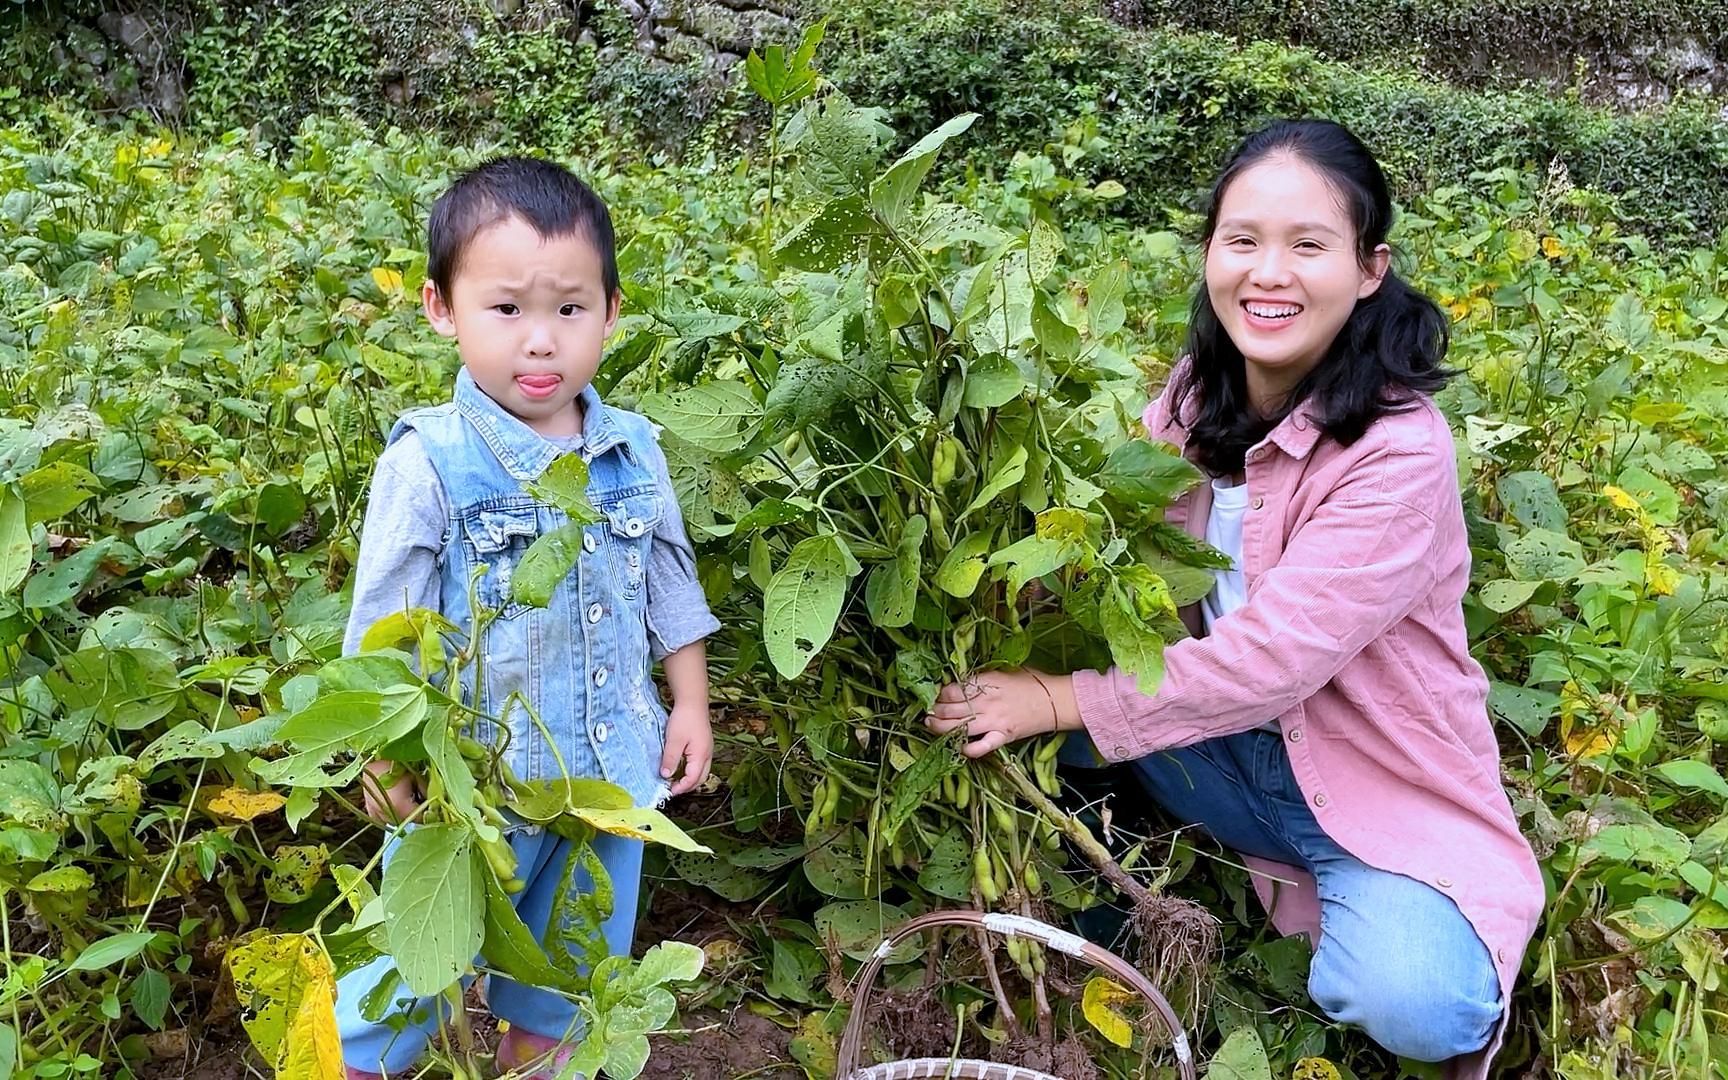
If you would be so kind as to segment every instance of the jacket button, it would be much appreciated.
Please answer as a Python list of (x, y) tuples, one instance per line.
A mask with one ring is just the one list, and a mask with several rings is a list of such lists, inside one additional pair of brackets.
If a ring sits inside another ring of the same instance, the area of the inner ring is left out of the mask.
[(1288, 735), (1289, 741), (1293, 743), (1302, 741), (1303, 737), (1303, 731), (1299, 728), (1295, 728), (1290, 731)]
[(637, 518), (629, 518), (625, 524), (625, 531), (627, 535), (633, 538), (641, 536), (645, 530), (645, 526), (641, 519)]
[(1259, 510), (1263, 508), (1264, 504), (1264, 497), (1255, 496), (1251, 502), (1251, 508), (1255, 510)]
[(597, 623), (602, 618), (604, 611), (603, 607), (600, 603), (596, 602), (589, 605), (587, 612), (587, 619), (589, 623)]
[(603, 743), (609, 734), (609, 730), (606, 724), (602, 722), (595, 726), (593, 734), (596, 742)]
[(593, 682), (596, 687), (604, 687), (607, 681), (609, 676), (607, 668), (602, 666), (595, 671), (593, 677)]
[(1113, 756), (1118, 759), (1126, 759), (1128, 755), (1128, 751), (1124, 746), (1118, 745), (1113, 748)]
[(1323, 807), (1327, 805), (1328, 801), (1328, 797), (1323, 793), (1313, 796), (1313, 802), (1316, 807)]
[(595, 552), (597, 545), (594, 535), (590, 532), (584, 532), (582, 543), (584, 550), (589, 553)]
[(1441, 889), (1451, 888), (1453, 883), (1451, 879), (1447, 877), (1439, 877), (1436, 883)]

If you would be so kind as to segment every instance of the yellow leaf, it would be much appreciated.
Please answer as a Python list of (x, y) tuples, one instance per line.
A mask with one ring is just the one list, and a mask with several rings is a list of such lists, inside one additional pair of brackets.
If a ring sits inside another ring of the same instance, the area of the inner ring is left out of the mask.
[(1088, 980), (1083, 993), (1082, 1012), (1089, 1023), (1107, 1039), (1119, 1047), (1128, 1048), (1132, 1043), (1132, 1027), (1128, 1019), (1115, 1009), (1115, 1005), (1137, 999), (1136, 995), (1112, 980), (1102, 976), (1096, 976)]
[(1470, 304), (1466, 301), (1456, 301), (1447, 306), (1450, 313), (1455, 321), (1460, 321), (1466, 318), (1470, 312)]
[(1565, 741), (1567, 752), (1575, 757), (1591, 757), (1606, 753), (1614, 748), (1615, 739), (1610, 731), (1600, 728), (1578, 728), (1569, 734)]
[(1543, 237), (1541, 243), (1543, 255), (1551, 259), (1558, 259), (1564, 257), (1566, 253), (1566, 249), (1561, 241), (1556, 237), (1551, 235)]
[(236, 787), (226, 787), (209, 800), (207, 808), (210, 812), (239, 821), (248, 821), (281, 808), (287, 801), (285, 797), (273, 791), (255, 792)]
[(1341, 1080), (1339, 1069), (1327, 1059), (1319, 1057), (1310, 1057), (1299, 1060), (1294, 1071), (1292, 1080)]
[(1659, 556), (1653, 557), (1653, 553), (1646, 556), (1645, 574), (1650, 594), (1654, 596), (1672, 596), (1681, 579), (1681, 574), (1672, 567), (1660, 561)]
[(305, 989), (287, 1037), (285, 1052), (277, 1068), (276, 1080), (344, 1080), (345, 1075), (334, 1009), (334, 982), (326, 964), (326, 970), (314, 976)]
[(386, 295), (394, 297), (400, 295), (403, 290), (403, 278), (400, 272), (387, 267), (376, 267), (371, 272), (371, 276), (378, 289)]
[[(247, 1035), (262, 1057), (278, 1070), (295, 1055), (295, 1042), (303, 1031), (316, 1031), (317, 1017), (301, 1018), (305, 1004), (331, 1012), (330, 1022), (333, 1028), (333, 975), (330, 961), (315, 940), (305, 934), (263, 934), (244, 941), (228, 950), (227, 962)], [(301, 1077), (317, 1077), (322, 1080), (326, 1074), (302, 1073)], [(333, 1077), (342, 1076), (339, 1066)]]
[(1636, 511), (1642, 508), (1640, 503), (1629, 493), (1614, 485), (1608, 485), (1603, 488), (1603, 493), (1615, 507), (1628, 511)]

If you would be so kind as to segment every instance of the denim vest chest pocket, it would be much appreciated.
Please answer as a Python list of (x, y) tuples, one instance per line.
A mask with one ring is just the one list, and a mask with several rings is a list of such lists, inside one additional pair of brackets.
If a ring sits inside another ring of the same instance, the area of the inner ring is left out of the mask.
[(663, 498), (651, 485), (603, 493), (594, 502), (606, 519), (605, 538), (614, 581), (619, 597), (637, 609), (645, 603), (644, 585), (648, 558), (653, 534), (665, 515)]
[(463, 516), (463, 534), (469, 557), (468, 572), (481, 572), (475, 593), (480, 604), (499, 613), (498, 618), (506, 620), (517, 618), (533, 609), (514, 600), (512, 593), (513, 575), (522, 558), (537, 537), (552, 528), (547, 519), (554, 512), (551, 507), (529, 501), (473, 509)]

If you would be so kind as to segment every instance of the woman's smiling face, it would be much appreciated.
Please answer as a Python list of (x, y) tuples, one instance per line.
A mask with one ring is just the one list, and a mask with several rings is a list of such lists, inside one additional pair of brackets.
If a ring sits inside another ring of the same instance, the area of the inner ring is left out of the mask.
[(1322, 361), (1359, 300), (1372, 294), (1379, 286), (1389, 259), (1389, 250), (1381, 244), (1365, 268), (1358, 257), (1356, 230), (1339, 195), (1323, 174), (1299, 157), (1276, 153), (1242, 171), (1226, 188), (1218, 205), (1217, 222), (1206, 248), (1205, 285), (1218, 321), (1244, 358), (1250, 399), (1263, 411), (1271, 408)]

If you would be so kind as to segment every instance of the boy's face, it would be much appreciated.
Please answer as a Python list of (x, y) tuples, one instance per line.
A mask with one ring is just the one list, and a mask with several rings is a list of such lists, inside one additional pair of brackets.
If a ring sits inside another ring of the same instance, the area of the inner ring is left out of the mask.
[(422, 291), (427, 318), (440, 334), (456, 339), (460, 357), (479, 387), (496, 402), (543, 436), (566, 436), (581, 433), (583, 423), (574, 401), (590, 384), (598, 368), (604, 343), (616, 323), (618, 298), (606, 296), (600, 254), (581, 234), (545, 239), (523, 218), (512, 216), (481, 229), (468, 243), (447, 298), (428, 280)]

